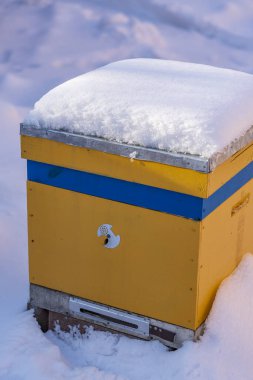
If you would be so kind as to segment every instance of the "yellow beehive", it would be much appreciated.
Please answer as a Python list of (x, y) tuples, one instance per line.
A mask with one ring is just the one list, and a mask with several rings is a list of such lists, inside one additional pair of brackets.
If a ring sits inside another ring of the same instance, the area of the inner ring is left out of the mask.
[[(219, 284), (236, 266), (244, 253), (253, 250), (252, 166), (253, 148), (252, 144), (241, 150), (211, 172), (207, 173), (160, 163), (128, 158), (72, 145), (40, 137), (28, 136), (24, 127), (22, 131), (22, 157), (28, 159), (28, 181), (27, 186), (28, 204), (29, 253), (30, 283), (45, 287), (187, 328), (195, 331), (203, 322), (209, 311)], [(112, 225), (113, 232), (120, 236), (120, 243), (115, 249), (106, 249), (105, 238), (96, 236), (99, 226), (106, 223)]]
[(175, 346), (187, 338), (196, 336), (207, 316), (220, 282), (234, 270), (244, 253), (253, 250), (253, 204), (252, 197), (253, 155), (252, 108), (253, 80), (250, 75), (202, 66), (156, 60), (130, 60), (116, 63), (68, 82), (48, 93), (35, 107), (28, 122), (21, 126), (22, 157), (28, 160), (28, 204), (29, 264), (32, 306), (87, 320), (149, 339), (154, 336)]

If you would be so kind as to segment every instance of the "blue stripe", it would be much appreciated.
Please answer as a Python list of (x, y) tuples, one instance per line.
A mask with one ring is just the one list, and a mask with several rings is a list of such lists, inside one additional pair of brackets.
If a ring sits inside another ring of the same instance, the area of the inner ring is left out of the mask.
[(154, 210), (194, 219), (200, 220), (202, 215), (202, 199), (200, 198), (171, 191), (149, 186), (126, 181), (85, 172), (28, 160), (28, 180), (81, 193), (112, 200)]
[(237, 174), (228, 181), (214, 193), (209, 197), (207, 199), (203, 199), (202, 219), (209, 215), (213, 211), (232, 195), (249, 181), (253, 178), (253, 162), (251, 162)]
[(33, 161), (28, 161), (28, 180), (60, 188), (116, 201), (171, 214), (197, 220), (202, 220), (245, 184), (253, 177), (253, 161), (207, 199), (202, 198), (158, 188), (94, 174), (52, 165)]

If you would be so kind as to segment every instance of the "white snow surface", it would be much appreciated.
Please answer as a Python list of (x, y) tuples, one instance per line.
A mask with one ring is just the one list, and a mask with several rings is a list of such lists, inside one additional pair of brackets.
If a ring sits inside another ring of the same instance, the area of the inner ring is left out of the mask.
[(180, 153), (194, 154), (209, 158), (213, 154), (221, 151), (234, 140), (244, 134), (253, 125), (253, 75), (231, 70), (213, 67), (205, 65), (174, 61), (154, 59), (132, 59), (112, 63), (68, 81), (50, 91), (37, 102), (24, 123), (47, 129), (62, 130), (70, 132), (105, 138), (109, 140)]
[(81, 338), (78, 334), (42, 333), (30, 312), (25, 311), (28, 298), (28, 273), (25, 181), (26, 177), (26, 162), (20, 159), (19, 124), (37, 99), (52, 88), (70, 78), (113, 61), (137, 57), (158, 58), (207, 64), (253, 73), (253, 0), (215, 0), (211, 1), (195, 0), (191, 3), (187, 0), (130, 0), (126, 1), (102, 0), (2, 0), (0, 8), (0, 110), (1, 114), (0, 163), (0, 380), (106, 380), (110, 379), (145, 380), (253, 380), (253, 366), (252, 358), (253, 346), (252, 300), (253, 288), (252, 256), (247, 256), (237, 272), (222, 285), (210, 316), (206, 333), (199, 343), (188, 342), (176, 352), (169, 352), (159, 343), (134, 340), (99, 332), (91, 332)]

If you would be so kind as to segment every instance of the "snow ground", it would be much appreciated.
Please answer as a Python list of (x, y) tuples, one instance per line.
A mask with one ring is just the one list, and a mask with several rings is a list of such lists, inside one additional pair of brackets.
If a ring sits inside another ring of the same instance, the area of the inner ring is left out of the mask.
[(167, 352), (161, 344), (154, 342), (149, 343), (113, 336), (99, 332), (93, 332), (79, 339), (66, 335), (42, 334), (34, 321), (30, 312), (25, 312), (28, 290), (25, 202), (25, 163), (19, 159), (19, 146), (18, 125), (37, 99), (53, 87), (72, 77), (112, 61), (128, 58), (139, 57), (172, 59), (210, 64), (253, 73), (253, 6), (251, 0), (232, 1), (218, 0), (214, 1), (138, 0), (121, 1), (107, 0), (106, 4), (101, 0), (2, 0), (0, 6), (0, 103), (1, 119), (0, 160), (0, 263), (1, 267), (0, 286), (0, 380), (43, 379), (102, 379), (150, 379), (253, 380), (253, 365), (251, 357), (253, 337), (252, 316), (253, 308), (251, 295), (253, 290), (252, 276), (253, 270), (252, 257), (247, 257), (238, 271), (221, 289), (210, 319), (207, 332), (200, 344), (188, 343), (176, 352)]

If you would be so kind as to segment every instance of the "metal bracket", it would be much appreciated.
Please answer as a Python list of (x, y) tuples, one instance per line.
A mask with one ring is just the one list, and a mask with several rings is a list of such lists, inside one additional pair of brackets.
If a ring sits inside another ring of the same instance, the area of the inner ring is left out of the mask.
[(119, 329), (127, 333), (132, 333), (140, 335), (138, 336), (149, 337), (149, 320), (144, 317), (140, 317), (124, 312), (104, 306), (100, 305), (90, 302), (70, 297), (69, 304), (69, 310), (73, 313), (79, 317), (84, 318), (88, 320), (102, 324), (108, 327)]

